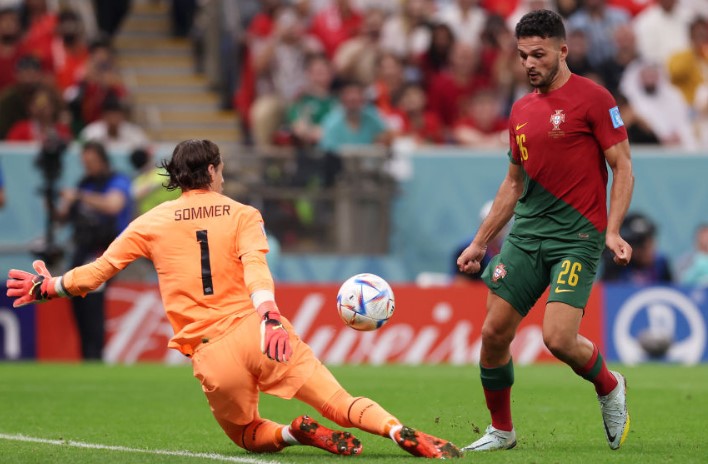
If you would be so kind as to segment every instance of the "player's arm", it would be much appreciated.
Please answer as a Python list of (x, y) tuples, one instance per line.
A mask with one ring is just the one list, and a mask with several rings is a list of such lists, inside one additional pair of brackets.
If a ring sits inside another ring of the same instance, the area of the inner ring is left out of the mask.
[(261, 321), (261, 351), (271, 359), (280, 362), (285, 362), (291, 357), (292, 353), (288, 334), (281, 321), (281, 315), (275, 301), (273, 279), (266, 260), (266, 254), (269, 249), (265, 235), (262, 218), (257, 210), (253, 210), (241, 226), (238, 234), (239, 246), (239, 254), (244, 270), (244, 282)]
[(511, 162), (505, 178), (502, 182), (495, 198), (490, 212), (483, 221), (476, 235), (470, 244), (460, 255), (457, 261), (460, 271), (468, 273), (474, 273), (479, 271), (481, 261), (485, 254), (488, 242), (497, 235), (512, 217), (516, 203), (523, 193), (524, 183), (524, 175), (521, 165)]
[(606, 235), (606, 246), (613, 252), (615, 264), (626, 265), (631, 260), (632, 248), (620, 235), (620, 228), (631, 201), (634, 183), (630, 149), (627, 139), (610, 147), (604, 151), (605, 158), (613, 173), (613, 178), (610, 193), (610, 202)]

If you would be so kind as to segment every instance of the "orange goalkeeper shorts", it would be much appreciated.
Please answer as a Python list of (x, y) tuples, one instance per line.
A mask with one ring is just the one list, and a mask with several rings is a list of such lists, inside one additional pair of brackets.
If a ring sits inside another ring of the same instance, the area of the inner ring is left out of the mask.
[(195, 351), (192, 358), (194, 376), (200, 381), (215, 417), (237, 425), (245, 425), (258, 418), (258, 398), (260, 391), (286, 399), (292, 398), (321, 363), (315, 356), (310, 347), (295, 334), (294, 329), (288, 320), (282, 316), (282, 322), (289, 334), (293, 355), (287, 363), (281, 363), (270, 359), (260, 351), (260, 327), (261, 319), (255, 311), (250, 315), (245, 317), (234, 327), (222, 337), (199, 346)]

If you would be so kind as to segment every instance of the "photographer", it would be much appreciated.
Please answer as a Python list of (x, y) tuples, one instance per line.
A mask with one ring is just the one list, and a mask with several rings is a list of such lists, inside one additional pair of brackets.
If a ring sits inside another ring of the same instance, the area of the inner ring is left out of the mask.
[[(102, 254), (105, 249), (111, 242), (130, 222), (132, 211), (132, 200), (130, 194), (130, 179), (125, 175), (113, 172), (104, 146), (97, 142), (88, 142), (82, 146), (81, 159), (85, 173), (75, 189), (67, 189), (61, 192), (62, 202), (57, 213), (60, 220), (69, 222), (73, 230), (72, 237), (74, 248), (70, 266), (75, 267), (92, 261)], [(83, 298), (72, 298), (72, 305), (81, 341), (81, 350), (83, 358), (89, 360), (101, 360), (104, 338), (105, 287), (99, 289)]]

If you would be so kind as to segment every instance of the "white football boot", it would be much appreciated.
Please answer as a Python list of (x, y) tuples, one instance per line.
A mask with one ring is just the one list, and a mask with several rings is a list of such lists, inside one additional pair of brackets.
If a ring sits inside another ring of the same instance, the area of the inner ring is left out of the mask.
[(630, 428), (630, 417), (627, 409), (626, 400), (626, 380), (620, 373), (613, 371), (609, 371), (614, 375), (618, 382), (618, 384), (613, 391), (604, 396), (598, 396), (601, 408), (604, 426), (608, 443), (611, 449), (616, 450), (624, 443)]
[(489, 425), (486, 430), (484, 436), (462, 449), (464, 451), (487, 451), (511, 449), (516, 446), (516, 436), (514, 428), (510, 431), (504, 431), (497, 429), (491, 425)]

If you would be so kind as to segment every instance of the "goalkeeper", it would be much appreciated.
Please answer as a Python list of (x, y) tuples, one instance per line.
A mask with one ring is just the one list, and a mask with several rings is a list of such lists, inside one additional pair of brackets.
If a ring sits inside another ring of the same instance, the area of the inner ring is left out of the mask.
[(274, 299), (274, 284), (265, 258), (268, 248), (261, 215), (257, 210), (222, 196), (223, 164), (217, 145), (207, 140), (186, 140), (177, 145), (170, 160), (163, 163), (169, 175), (168, 189), (182, 188), (178, 199), (161, 204), (134, 220), (96, 261), (69, 271), (61, 277), (51, 277), (42, 261), (34, 261), (35, 274), (14, 269), (9, 271), (7, 296), (16, 297), (13, 306), (17, 307), (57, 297), (83, 296), (111, 278), (135, 259), (142, 257), (152, 260), (158, 273), (160, 291), (168, 318), (175, 332), (168, 345), (192, 359), (194, 376), (200, 381), (216, 420), (234, 443), (250, 452), (275, 452), (292, 445), (314, 446), (334, 454), (352, 455), (361, 453), (362, 443), (349, 432), (330, 430), (306, 415), (297, 417), (287, 426), (260, 417), (258, 407), (259, 391), (287, 399), (296, 398), (312, 406), (325, 417), (344, 427), (353, 427), (391, 439), (411, 455), (433, 458), (459, 457), (461, 453), (453, 444), (408, 427), (372, 400), (362, 397), (352, 397), (295, 333), (289, 321), (280, 314)]

